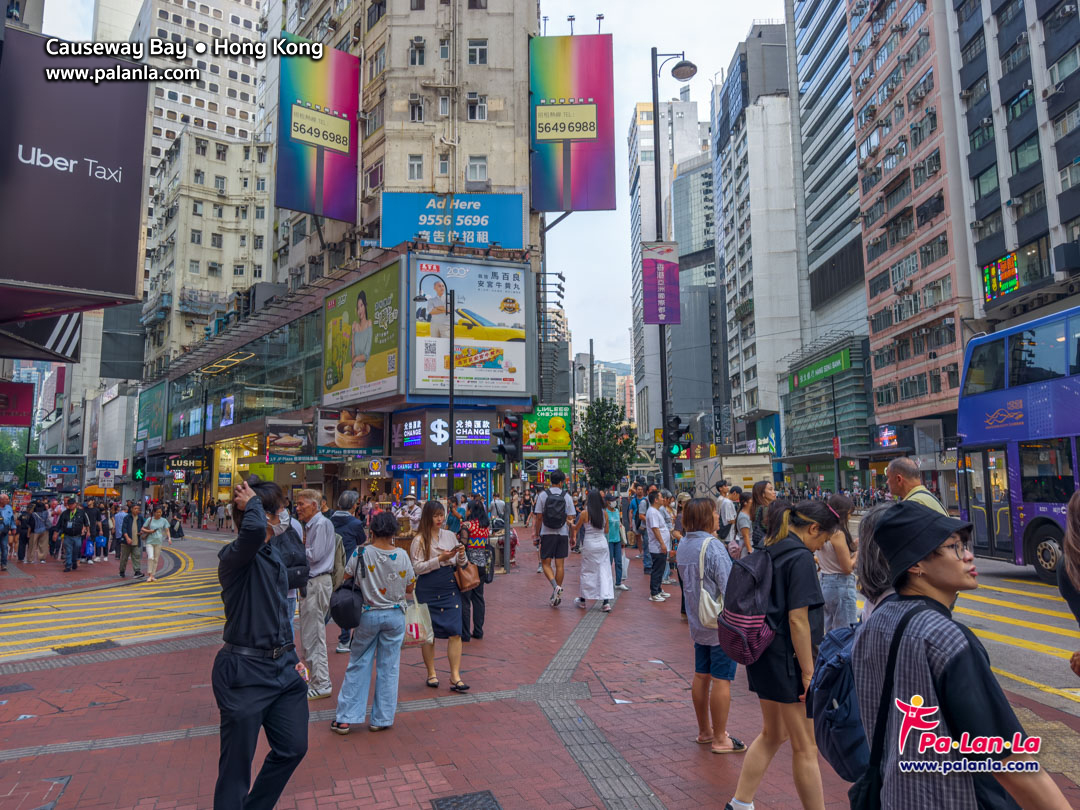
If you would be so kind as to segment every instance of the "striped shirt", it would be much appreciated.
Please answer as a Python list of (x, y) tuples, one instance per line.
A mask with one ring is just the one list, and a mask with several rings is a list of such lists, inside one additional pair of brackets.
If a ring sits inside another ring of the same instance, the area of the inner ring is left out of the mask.
[[(907, 626), (896, 663), (893, 694), (887, 698), (911, 703), (914, 695), (922, 696), (924, 707), (941, 707), (928, 719), (940, 721), (933, 733), (958, 740), (965, 731), (974, 736), (998, 736), (1010, 739), (1023, 730), (991, 670), (987, 652), (967, 627), (955, 622), (946, 606), (923, 596), (889, 597), (877, 606), (870, 619), (860, 624), (851, 659), (862, 723), (870, 744), (884, 685), (886, 663), (895, 628), (905, 613), (921, 603), (931, 607), (914, 617)], [(951, 810), (1002, 810), (1018, 807), (990, 774), (955, 773), (944, 775), (932, 772), (900, 773), (898, 760), (957, 760), (966, 756), (953, 750), (948, 754), (918, 753), (919, 730), (909, 732), (902, 755), (898, 747), (902, 711), (894, 706), (888, 715), (882, 770), (881, 806), (887, 810), (909, 810), (913, 808), (947, 808)], [(967, 754), (968, 759), (1005, 758), (1010, 752), (999, 754)]]

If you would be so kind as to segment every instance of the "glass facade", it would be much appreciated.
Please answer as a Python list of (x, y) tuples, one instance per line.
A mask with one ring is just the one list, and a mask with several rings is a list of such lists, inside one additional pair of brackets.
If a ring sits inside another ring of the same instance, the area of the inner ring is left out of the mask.
[(195, 372), (170, 382), (167, 440), (201, 436), (204, 425), (207, 431), (262, 419), (267, 416), (309, 407), (320, 402), (322, 357), (321, 349), (322, 313), (320, 309), (292, 321), (252, 341), (204, 368), (209, 371), (201, 375), (206, 384), (206, 412), (203, 413), (204, 392)]

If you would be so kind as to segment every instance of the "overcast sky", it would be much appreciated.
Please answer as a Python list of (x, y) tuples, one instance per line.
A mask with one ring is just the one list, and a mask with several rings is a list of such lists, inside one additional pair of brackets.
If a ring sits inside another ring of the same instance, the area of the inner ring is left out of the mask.
[[(661, 53), (681, 51), (698, 66), (698, 74), (691, 82), (691, 99), (699, 102), (699, 119), (708, 120), (711, 82), (728, 66), (737, 43), (745, 37), (754, 19), (783, 19), (783, 0), (760, 0), (746, 4), (711, 0), (555, 0), (541, 0), (541, 13), (548, 18), (547, 35), (570, 34), (567, 15), (575, 14), (574, 33), (597, 33), (596, 14), (604, 14), (601, 31), (613, 34), (614, 50), (617, 211), (574, 213), (548, 233), (548, 268), (566, 275), (566, 309), (576, 351), (588, 352), (588, 339), (594, 339), (597, 359), (630, 363), (630, 217), (626, 136), (634, 103), (651, 100), (649, 69), (650, 48), (656, 46)], [(46, 0), (44, 32), (79, 40), (89, 37), (93, 0)], [(660, 86), (660, 99), (677, 97), (680, 84), (666, 70)]]

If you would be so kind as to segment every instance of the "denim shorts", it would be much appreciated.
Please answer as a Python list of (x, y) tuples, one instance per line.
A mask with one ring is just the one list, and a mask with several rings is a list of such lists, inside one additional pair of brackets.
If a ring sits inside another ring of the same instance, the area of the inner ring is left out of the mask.
[(715, 679), (731, 681), (735, 678), (737, 664), (729, 658), (719, 645), (706, 645), (694, 643), (695, 657), (695, 673), (708, 674)]

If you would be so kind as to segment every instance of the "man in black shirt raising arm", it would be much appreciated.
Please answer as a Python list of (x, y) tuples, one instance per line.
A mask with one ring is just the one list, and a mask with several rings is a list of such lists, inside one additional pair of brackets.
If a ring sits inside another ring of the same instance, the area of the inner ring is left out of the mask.
[[(224, 643), (215, 660), (211, 682), (221, 716), (219, 772), (214, 799), (215, 810), (271, 810), (307, 751), (308, 725), (305, 672), (294, 651), (287, 597), (288, 583), (286, 567), (275, 547), (268, 542), (285, 500), (281, 488), (272, 482), (257, 482), (253, 488), (245, 481), (235, 488), (233, 515), (239, 529), (237, 539), (219, 551), (219, 575), (225, 612)], [(250, 771), (260, 729), (264, 728), (271, 749), (249, 793)]]

